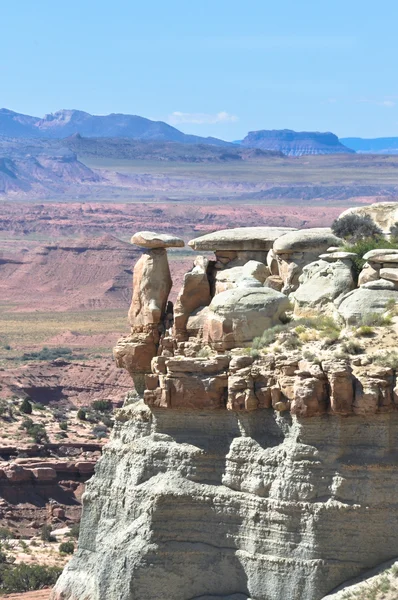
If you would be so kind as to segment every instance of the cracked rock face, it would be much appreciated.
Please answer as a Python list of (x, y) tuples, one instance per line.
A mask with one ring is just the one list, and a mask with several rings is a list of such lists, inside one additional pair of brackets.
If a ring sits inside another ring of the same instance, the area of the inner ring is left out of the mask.
[(398, 427), (398, 413), (373, 415), (367, 418), (326, 416), (304, 419), (267, 410), (250, 413), (151, 410), (140, 401), (121, 410), (112, 438), (87, 489), (78, 551), (64, 571), (52, 595), (52, 600), (194, 600), (206, 598), (269, 600), (319, 600), (340, 583), (395, 555), (398, 529), (396, 494)]

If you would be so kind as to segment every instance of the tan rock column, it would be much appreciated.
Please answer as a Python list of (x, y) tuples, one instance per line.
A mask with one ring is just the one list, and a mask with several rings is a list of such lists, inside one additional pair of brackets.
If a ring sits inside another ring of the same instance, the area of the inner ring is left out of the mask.
[(184, 241), (173, 236), (151, 232), (138, 232), (132, 238), (131, 242), (145, 249), (144, 253), (135, 265), (133, 277), (133, 295), (129, 313), (129, 319), (131, 327), (131, 335), (123, 337), (119, 340), (114, 350), (114, 355), (118, 366), (127, 370), (133, 378), (137, 393), (142, 394), (145, 388), (145, 374), (151, 373), (151, 360), (156, 355), (161, 334), (164, 332), (164, 321), (167, 302), (172, 284), (166, 248), (184, 246)]

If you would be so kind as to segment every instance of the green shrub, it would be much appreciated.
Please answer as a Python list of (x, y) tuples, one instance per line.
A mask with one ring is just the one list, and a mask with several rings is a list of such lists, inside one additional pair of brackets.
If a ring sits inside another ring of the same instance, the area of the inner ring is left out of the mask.
[(382, 236), (382, 231), (368, 215), (362, 216), (355, 214), (349, 214), (341, 218), (337, 219), (333, 222), (331, 227), (334, 234), (343, 239), (353, 241), (361, 240), (365, 238), (380, 237)]
[(0, 527), (0, 540), (6, 540), (14, 538), (14, 536), (13, 531), (6, 527)]
[(387, 314), (373, 313), (369, 313), (362, 316), (359, 321), (361, 326), (376, 327), (387, 326), (391, 324), (392, 320), (391, 315)]
[(75, 550), (75, 546), (73, 542), (72, 541), (68, 541), (60, 544), (59, 548), (59, 552), (62, 554), (73, 554)]
[(371, 326), (367, 325), (362, 325), (355, 331), (354, 335), (358, 337), (370, 337), (374, 334), (374, 330)]
[(0, 574), (0, 590), (4, 593), (20, 593), (37, 590), (53, 586), (56, 582), (62, 571), (59, 567), (21, 563), (16, 565), (11, 565), (5, 564), (1, 565)]
[(210, 357), (213, 353), (213, 350), (208, 346), (204, 346), (198, 351), (197, 356), (199, 358), (206, 358)]
[(355, 355), (363, 353), (364, 349), (357, 341), (350, 339), (344, 341), (341, 345), (342, 349), (343, 352), (351, 355)]
[(46, 524), (42, 526), (41, 530), (41, 534), (40, 536), (42, 541), (52, 542), (56, 542), (56, 538), (52, 535), (52, 529), (50, 525)]
[(113, 420), (107, 415), (103, 415), (105, 416), (102, 416), (101, 420), (104, 425), (109, 428), (113, 428), (114, 424)]
[(35, 443), (39, 444), (41, 443), (48, 442), (48, 436), (44, 425), (40, 424), (36, 424), (29, 418), (23, 421), (20, 428), (25, 430)]
[(393, 350), (391, 351), (387, 351), (374, 357), (374, 363), (378, 364), (378, 365), (394, 369), (398, 369), (398, 352)]
[(49, 440), (48, 435), (44, 426), (40, 424), (35, 424), (34, 426), (29, 433), (33, 441), (38, 444), (47, 443), (48, 443)]
[(101, 412), (107, 412), (112, 410), (112, 404), (111, 400), (96, 400), (98, 401), (93, 401), (91, 405), (92, 409)]
[(356, 253), (358, 257), (353, 257), (353, 267), (356, 274), (358, 277), (366, 261), (362, 257), (371, 250), (380, 249), (390, 249), (396, 251), (398, 248), (398, 241), (394, 237), (389, 241), (382, 237), (376, 237), (374, 238), (360, 239), (350, 243), (345, 244), (343, 250), (350, 252)]
[(100, 424), (96, 425), (92, 428), (92, 433), (96, 438), (101, 439), (107, 437), (108, 433), (108, 430), (106, 426), (104, 425), (98, 425)]
[[(295, 334), (303, 334), (308, 330), (312, 329), (320, 332), (320, 337), (333, 343), (338, 339), (341, 330), (338, 324), (330, 317), (321, 315), (317, 316), (299, 319), (285, 324), (277, 325), (269, 329), (265, 330), (261, 336), (254, 339), (252, 346), (254, 350), (259, 350), (272, 344), (277, 340), (280, 333), (294, 330)], [(290, 342), (292, 349), (301, 345), (301, 341), (297, 339), (297, 342)], [(284, 346), (289, 347), (289, 342), (284, 341)], [(292, 338), (298, 339), (293, 334)]]
[(70, 358), (72, 354), (72, 350), (70, 348), (62, 347), (57, 347), (53, 348), (43, 347), (43, 349), (39, 351), (33, 351), (28, 353), (24, 353), (21, 358), (22, 361), (40, 360), (44, 360), (48, 361), (51, 360), (55, 360), (59, 358), (66, 357)]
[(28, 398), (24, 398), (22, 403), (20, 407), (20, 411), (25, 414), (31, 414), (32, 412), (32, 405)]
[(70, 528), (69, 536), (75, 539), (77, 539), (79, 538), (80, 528), (80, 523), (74, 523)]
[(66, 431), (68, 428), (68, 423), (67, 421), (63, 421), (59, 423), (59, 426), (61, 430)]
[(78, 410), (77, 414), (77, 418), (80, 420), (86, 420), (87, 414), (85, 409), (82, 408)]

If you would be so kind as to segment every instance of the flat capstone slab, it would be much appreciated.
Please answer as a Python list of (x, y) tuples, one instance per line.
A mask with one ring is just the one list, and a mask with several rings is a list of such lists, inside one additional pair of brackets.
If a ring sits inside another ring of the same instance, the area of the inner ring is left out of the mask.
[(374, 257), (389, 255), (398, 254), (398, 248), (395, 252), (394, 250), (390, 248), (391, 249), (375, 249), (368, 251), (365, 255), (364, 253), (363, 259), (367, 261), (368, 260), (373, 260), (373, 256)]
[(188, 242), (188, 245), (195, 250), (214, 251), (222, 250), (235, 251), (248, 251), (253, 250), (264, 251), (268, 251), (272, 248), (274, 241), (284, 234), (296, 230), (295, 228), (281, 227), (243, 227), (239, 228), (227, 229), (203, 235)]
[(147, 231), (141, 231), (134, 234), (131, 239), (131, 243), (139, 246), (145, 248), (152, 249), (161, 248), (184, 247), (185, 244), (183, 240), (177, 237), (167, 234), (161, 234), (153, 232)]
[(364, 260), (369, 260), (370, 262), (383, 263), (398, 263), (398, 253), (394, 254), (391, 251), (390, 254), (381, 254), (373, 255), (370, 259), (366, 259)]
[(273, 248), (274, 254), (279, 254), (310, 251), (314, 251), (321, 248), (324, 252), (329, 246), (338, 246), (341, 240), (334, 235), (330, 228), (310, 228), (308, 229), (295, 230), (282, 236), (275, 241)]
[(327, 261), (330, 260), (330, 261), (345, 260), (352, 259), (358, 256), (356, 253), (347, 252), (341, 251), (337, 251), (335, 252), (325, 253), (320, 255), (319, 258)]

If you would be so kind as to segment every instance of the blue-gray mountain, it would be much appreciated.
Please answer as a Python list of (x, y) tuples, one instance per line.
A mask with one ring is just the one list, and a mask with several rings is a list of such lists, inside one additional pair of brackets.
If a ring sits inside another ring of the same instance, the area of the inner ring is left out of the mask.
[(359, 153), (386, 154), (398, 154), (398, 137), (391, 137), (368, 139), (354, 137), (352, 138), (344, 138), (340, 139), (341, 143), (354, 150)]
[(252, 148), (258, 148), (264, 150), (277, 150), (288, 156), (296, 156), (307, 155), (351, 153), (356, 151), (343, 145), (335, 134), (328, 132), (324, 133), (316, 132), (298, 132), (287, 130), (262, 130), (249, 132), (240, 145)]
[(135, 115), (113, 114), (102, 116), (94, 115), (78, 110), (62, 110), (47, 115), (43, 118), (28, 116), (3, 108), (0, 112), (0, 136), (5, 136), (17, 138), (64, 138), (77, 133), (87, 137), (121, 137), (153, 141), (171, 141), (189, 144), (205, 143), (215, 145), (232, 145), (225, 141), (210, 137), (203, 137), (185, 134), (173, 127), (161, 121), (155, 121)]

